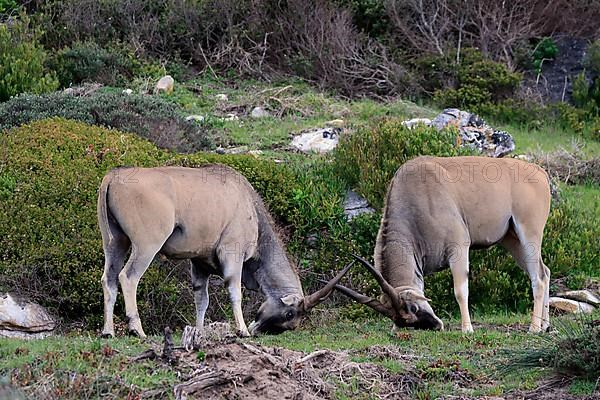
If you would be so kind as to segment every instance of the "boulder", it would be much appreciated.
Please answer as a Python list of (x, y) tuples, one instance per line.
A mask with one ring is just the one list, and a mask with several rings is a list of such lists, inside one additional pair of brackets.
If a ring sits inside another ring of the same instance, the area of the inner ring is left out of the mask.
[(460, 131), (460, 140), (462, 145), (477, 149), (482, 154), (492, 157), (502, 157), (515, 150), (515, 145), (514, 140), (510, 134), (504, 131), (495, 130), (491, 127), (481, 118), (475, 114), (457, 109), (452, 108), (446, 109), (431, 121), (425, 118), (417, 118), (405, 121), (401, 124), (410, 128), (422, 123), (440, 130), (452, 125)]
[(352, 190), (348, 190), (343, 204), (344, 208), (344, 213), (349, 221), (350, 220), (359, 215), (365, 213), (373, 213), (375, 210), (369, 206), (368, 201)]
[(215, 95), (215, 99), (220, 102), (227, 102), (228, 100), (228, 96), (225, 94), (221, 94), (223, 93)]
[(577, 301), (569, 299), (558, 297), (550, 297), (549, 302), (550, 307), (552, 307), (558, 310), (570, 313), (592, 313), (595, 309), (595, 307), (587, 303)]
[(338, 137), (342, 130), (339, 128), (323, 128), (312, 131), (305, 132), (293, 138), (291, 146), (303, 152), (310, 153), (310, 152), (325, 153), (334, 149), (338, 143)]
[(122, 93), (126, 95), (131, 95), (133, 92), (133, 90), (128, 88), (129, 89), (126, 89), (122, 90)]
[(171, 94), (173, 92), (174, 88), (174, 84), (175, 82), (173, 78), (169, 75), (165, 75), (158, 81), (155, 87), (155, 93), (158, 93), (163, 92), (167, 94)]
[(271, 116), (270, 115), (270, 113), (263, 108), (261, 107), (254, 107), (251, 112), (250, 116), (253, 118), (257, 119), (267, 117)]
[(37, 304), (19, 299), (8, 293), (0, 295), (0, 337), (40, 338), (50, 335), (56, 326), (56, 321), (45, 308)]
[(571, 291), (568, 291), (558, 294), (558, 296), (569, 299), (590, 304), (594, 306), (600, 306), (600, 298), (594, 294), (590, 291), (586, 290), (575, 290)]

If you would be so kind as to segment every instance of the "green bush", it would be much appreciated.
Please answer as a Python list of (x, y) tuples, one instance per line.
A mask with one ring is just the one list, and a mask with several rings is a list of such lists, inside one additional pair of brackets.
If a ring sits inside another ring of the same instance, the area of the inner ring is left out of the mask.
[(3, 14), (7, 14), (16, 10), (17, 10), (18, 6), (19, 6), (16, 0), (0, 0), (0, 16)]
[[(267, 205), (275, 215), (294, 216), (292, 201), (295, 180), (292, 173), (286, 166), (278, 165), (249, 156), (221, 156), (214, 154), (177, 155), (157, 148), (147, 141), (128, 134), (60, 119), (38, 121), (0, 135), (0, 286), (0, 290), (20, 291), (54, 309), (67, 320), (84, 320), (90, 327), (99, 325), (102, 317), (102, 291), (100, 282), (103, 266), (101, 239), (97, 225), (96, 206), (97, 190), (106, 171), (118, 166), (199, 165), (209, 162), (218, 162), (230, 165), (244, 174), (263, 197)], [(192, 319), (193, 304), (185, 265), (158, 260), (142, 279), (138, 296), (140, 311), (147, 327), (156, 332), (166, 324), (182, 325), (182, 315)]]
[(38, 41), (40, 33), (29, 26), (29, 19), (23, 15), (20, 20), (12, 19), (0, 25), (0, 101), (4, 101), (17, 94), (26, 92), (35, 93), (41, 93), (55, 90), (59, 85), (53, 73), (49, 72), (44, 65), (47, 57), (46, 53)]
[(480, 51), (466, 47), (463, 51), (458, 66), (455, 61), (456, 53), (445, 56), (429, 56), (418, 62), (419, 68), (424, 72), (425, 84), (430, 90), (434, 90), (433, 101), (444, 108), (451, 107), (474, 109), (478, 106), (489, 103), (497, 103), (511, 96), (518, 86), (522, 78), (521, 74), (510, 71), (506, 65), (484, 58)]
[(134, 133), (151, 141), (160, 147), (187, 153), (213, 147), (212, 132), (208, 127), (185, 120), (177, 106), (157, 96), (115, 93), (98, 91), (88, 96), (77, 96), (60, 92), (43, 95), (22, 95), (0, 104), (0, 131), (22, 125), (33, 121), (57, 116)]
[(422, 126), (411, 129), (404, 127), (400, 120), (383, 120), (373, 126), (360, 128), (354, 133), (347, 137), (343, 137), (334, 154), (336, 167), (339, 175), (344, 177), (349, 185), (356, 188), (358, 192), (368, 200), (370, 204), (379, 209), (383, 206), (383, 202), (388, 184), (398, 168), (406, 161), (420, 155), (454, 156), (464, 154), (471, 154), (469, 150), (457, 146), (457, 132), (452, 130), (446, 130), (439, 132), (434, 128)]
[(547, 37), (539, 41), (536, 46), (533, 52), (532, 59), (533, 68), (539, 73), (541, 72), (543, 62), (546, 60), (550, 60), (555, 58), (559, 51), (555, 41), (551, 38)]
[(116, 85), (121, 86), (133, 77), (135, 70), (140, 68), (139, 63), (137, 60), (113, 49), (108, 50), (93, 42), (78, 42), (67, 48), (60, 50), (57, 54), (53, 56), (48, 64), (57, 74), (60, 83), (62, 87), (66, 87), (79, 84), (83, 82), (95, 82), (107, 85)]

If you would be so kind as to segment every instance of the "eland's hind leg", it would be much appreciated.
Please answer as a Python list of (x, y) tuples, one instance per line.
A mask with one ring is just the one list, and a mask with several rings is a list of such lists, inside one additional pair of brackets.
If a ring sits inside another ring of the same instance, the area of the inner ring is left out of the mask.
[(546, 329), (549, 325), (549, 315), (548, 308), (549, 294), (550, 272), (541, 259), (541, 240), (532, 239), (528, 240), (523, 239), (525, 235), (517, 233), (516, 230), (510, 230), (500, 243), (512, 254), (517, 263), (530, 277), (534, 303), (530, 332), (536, 333)]
[(133, 243), (131, 255), (125, 266), (118, 276), (123, 293), (125, 304), (126, 316), (128, 320), (129, 332), (137, 335), (142, 338), (146, 337), (142, 327), (138, 311), (136, 295), (139, 282), (142, 276), (145, 272), (156, 254), (161, 249), (162, 245), (157, 248), (148, 247), (140, 248)]
[(115, 304), (118, 293), (118, 276), (124, 265), (126, 255), (130, 247), (129, 239), (121, 233), (114, 233), (109, 242), (104, 244), (105, 261), (104, 272), (101, 280), (104, 296), (104, 327), (102, 331), (102, 336), (107, 337), (115, 336), (113, 317)]
[(196, 328), (203, 329), (205, 316), (209, 303), (208, 287), (209, 277), (210, 276), (203, 267), (203, 265), (199, 260), (191, 259), (191, 272), (192, 288), (194, 293), (194, 297), (196, 309)]

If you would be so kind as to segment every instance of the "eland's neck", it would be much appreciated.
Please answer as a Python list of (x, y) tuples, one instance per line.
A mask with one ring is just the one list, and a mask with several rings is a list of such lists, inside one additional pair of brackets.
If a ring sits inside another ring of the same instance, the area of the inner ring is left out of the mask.
[(259, 226), (259, 236), (257, 254), (258, 267), (255, 273), (255, 278), (259, 282), (261, 290), (265, 296), (273, 298), (280, 298), (292, 294), (296, 294), (303, 297), (303, 290), (297, 273), (288, 259), (287, 254), (279, 238), (273, 229), (270, 220), (265, 212), (258, 212)]

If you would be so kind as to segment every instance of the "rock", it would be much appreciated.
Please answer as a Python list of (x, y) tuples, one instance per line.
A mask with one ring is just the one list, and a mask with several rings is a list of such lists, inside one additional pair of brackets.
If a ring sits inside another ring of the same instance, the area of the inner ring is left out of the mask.
[(131, 95), (133, 92), (133, 90), (131, 89), (125, 89), (121, 92), (126, 95)]
[(343, 128), (345, 125), (345, 121), (342, 119), (335, 119), (325, 123), (326, 126), (328, 127), (339, 128)]
[(349, 220), (350, 220), (359, 215), (365, 213), (373, 213), (375, 210), (369, 206), (367, 200), (363, 198), (358, 194), (352, 190), (348, 190), (343, 204), (344, 208), (344, 213)]
[(270, 113), (263, 108), (261, 107), (254, 107), (251, 112), (251, 117), (257, 119), (267, 117), (271, 116), (270, 115)]
[(63, 91), (64, 94), (74, 95), (75, 93), (75, 89), (72, 87), (68, 87), (70, 88), (65, 88)]
[(158, 81), (155, 87), (155, 93), (165, 92), (166, 94), (170, 94), (173, 92), (174, 88), (174, 84), (175, 82), (173, 78), (169, 75), (165, 75)]
[[(445, 109), (442, 113), (435, 117), (431, 122), (432, 126), (439, 130), (443, 129), (449, 126), (455, 126), (459, 131), (461, 135), (461, 145), (473, 148), (486, 155), (492, 157), (502, 157), (515, 150), (515, 145), (514, 140), (510, 134), (504, 131), (495, 130), (491, 127), (481, 118), (475, 114), (455, 109)], [(404, 121), (407, 123), (414, 120)]]
[(402, 122), (402, 125), (408, 128), (412, 128), (420, 124), (426, 125), (427, 126), (431, 126), (432, 121), (430, 119), (426, 118), (412, 118), (414, 119), (407, 120)]
[(587, 303), (596, 306), (600, 306), (600, 299), (594, 294), (590, 291), (586, 290), (572, 290), (574, 291), (569, 291), (557, 294), (562, 297), (569, 299)]
[(247, 152), (247, 153), (257, 158), (264, 153), (263, 152), (262, 150), (251, 150)]
[(590, 313), (594, 311), (595, 307), (589, 304), (559, 297), (550, 297), (549, 302), (550, 307), (555, 308), (559, 310), (571, 313)]
[(191, 121), (204, 122), (205, 118), (204, 116), (200, 115), (190, 115), (185, 118), (187, 122), (188, 121)]
[(225, 94), (221, 94), (223, 93), (215, 95), (215, 99), (218, 101), (223, 102), (227, 102), (228, 100), (228, 96)]
[(339, 128), (324, 128), (311, 131), (305, 132), (293, 138), (291, 146), (303, 152), (311, 153), (312, 152), (324, 153), (333, 150), (337, 145), (338, 141), (338, 137), (342, 130)]
[(3, 295), (0, 295), (0, 337), (40, 338), (51, 335), (56, 326), (56, 321), (43, 307), (37, 304), (17, 299), (7, 292)]

